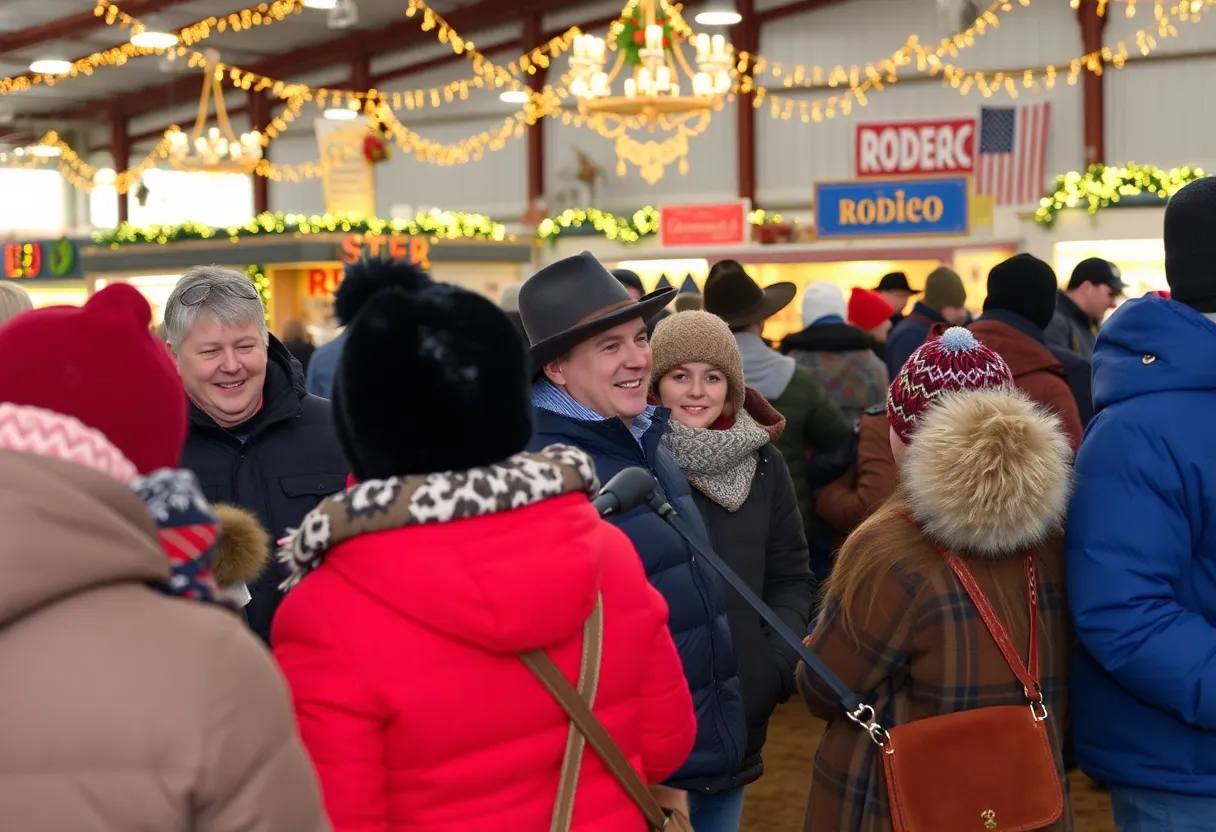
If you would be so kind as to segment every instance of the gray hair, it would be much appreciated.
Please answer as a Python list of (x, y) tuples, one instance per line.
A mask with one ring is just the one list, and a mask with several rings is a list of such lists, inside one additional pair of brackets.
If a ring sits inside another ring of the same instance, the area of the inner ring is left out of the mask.
[(0, 281), (0, 325), (6, 323), (18, 314), (32, 309), (32, 302), (27, 292), (20, 285), (7, 281)]
[[(232, 270), (212, 265), (192, 267), (184, 273), (169, 296), (164, 309), (164, 323), (169, 343), (176, 350), (187, 337), (192, 327), (201, 319), (206, 318), (227, 326), (240, 326), (257, 321), (264, 345), (268, 343), (269, 333), (265, 320), (265, 311), (261, 301), (256, 298), (256, 289), (250, 296), (253, 285), (247, 276)], [(184, 294), (201, 285), (209, 286), (210, 290), (200, 302), (187, 306), (182, 302)]]

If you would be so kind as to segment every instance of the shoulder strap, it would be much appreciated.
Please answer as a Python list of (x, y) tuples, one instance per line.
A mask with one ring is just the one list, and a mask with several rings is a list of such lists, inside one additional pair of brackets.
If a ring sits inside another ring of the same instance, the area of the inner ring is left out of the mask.
[(519, 654), (522, 660), (567, 713), (573, 724), (595, 751), (608, 769), (644, 815), (651, 829), (663, 829), (667, 816), (640, 776), (584, 700), (547, 655), (539, 650)]
[[(585, 738), (572, 721), (569, 728), (553, 816), (550, 828), (551, 832), (569, 832), (572, 822), (574, 803), (585, 744)], [(577, 692), (588, 707), (593, 707), (597, 691), (602, 651), (602, 598), (600, 598), (584, 626), (584, 636)]]

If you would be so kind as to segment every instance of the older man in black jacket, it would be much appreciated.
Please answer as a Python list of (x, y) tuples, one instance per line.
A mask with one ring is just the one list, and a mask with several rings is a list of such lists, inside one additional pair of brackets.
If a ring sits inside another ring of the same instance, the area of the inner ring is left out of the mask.
[[(190, 400), (190, 429), (181, 464), (196, 474), (209, 501), (236, 504), (254, 513), (276, 541), (299, 523), (321, 498), (344, 488), (347, 467), (332, 425), (329, 401), (306, 394), (301, 366), (267, 330), (262, 303), (249, 279), (236, 272), (208, 265), (185, 272), (165, 305), (165, 322), (168, 341)], [(280, 583), (286, 575), (273, 559), (250, 590), (252, 598), (244, 610), (251, 628), (269, 645), (272, 619), (281, 597)]]

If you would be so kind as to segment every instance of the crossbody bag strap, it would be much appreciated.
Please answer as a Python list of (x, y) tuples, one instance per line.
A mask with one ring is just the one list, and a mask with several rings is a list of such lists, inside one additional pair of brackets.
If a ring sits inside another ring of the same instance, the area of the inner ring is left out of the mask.
[[(585, 744), (585, 738), (572, 721), (569, 727), (567, 740), (550, 832), (569, 832), (572, 824), (573, 810)], [(602, 596), (585, 623), (581, 660), (577, 691), (589, 708), (593, 708), (598, 687), (603, 638)]]
[(667, 821), (666, 814), (632, 765), (584, 700), (567, 680), (562, 672), (543, 651), (530, 651), (519, 654), (521, 659), (556, 700), (601, 759), (606, 767), (642, 812), (651, 829), (663, 829)]

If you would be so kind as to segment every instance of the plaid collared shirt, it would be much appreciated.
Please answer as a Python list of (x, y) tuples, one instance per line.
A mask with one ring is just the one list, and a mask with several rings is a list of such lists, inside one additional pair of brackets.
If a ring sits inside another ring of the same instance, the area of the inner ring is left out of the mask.
[[(567, 393), (546, 379), (541, 379), (534, 384), (532, 391), (532, 406), (580, 421), (608, 421), (605, 417), (575, 399)], [(648, 405), (645, 410), (634, 419), (629, 427), (631, 433), (640, 445), (642, 437), (651, 425), (653, 414), (656, 408)]]

